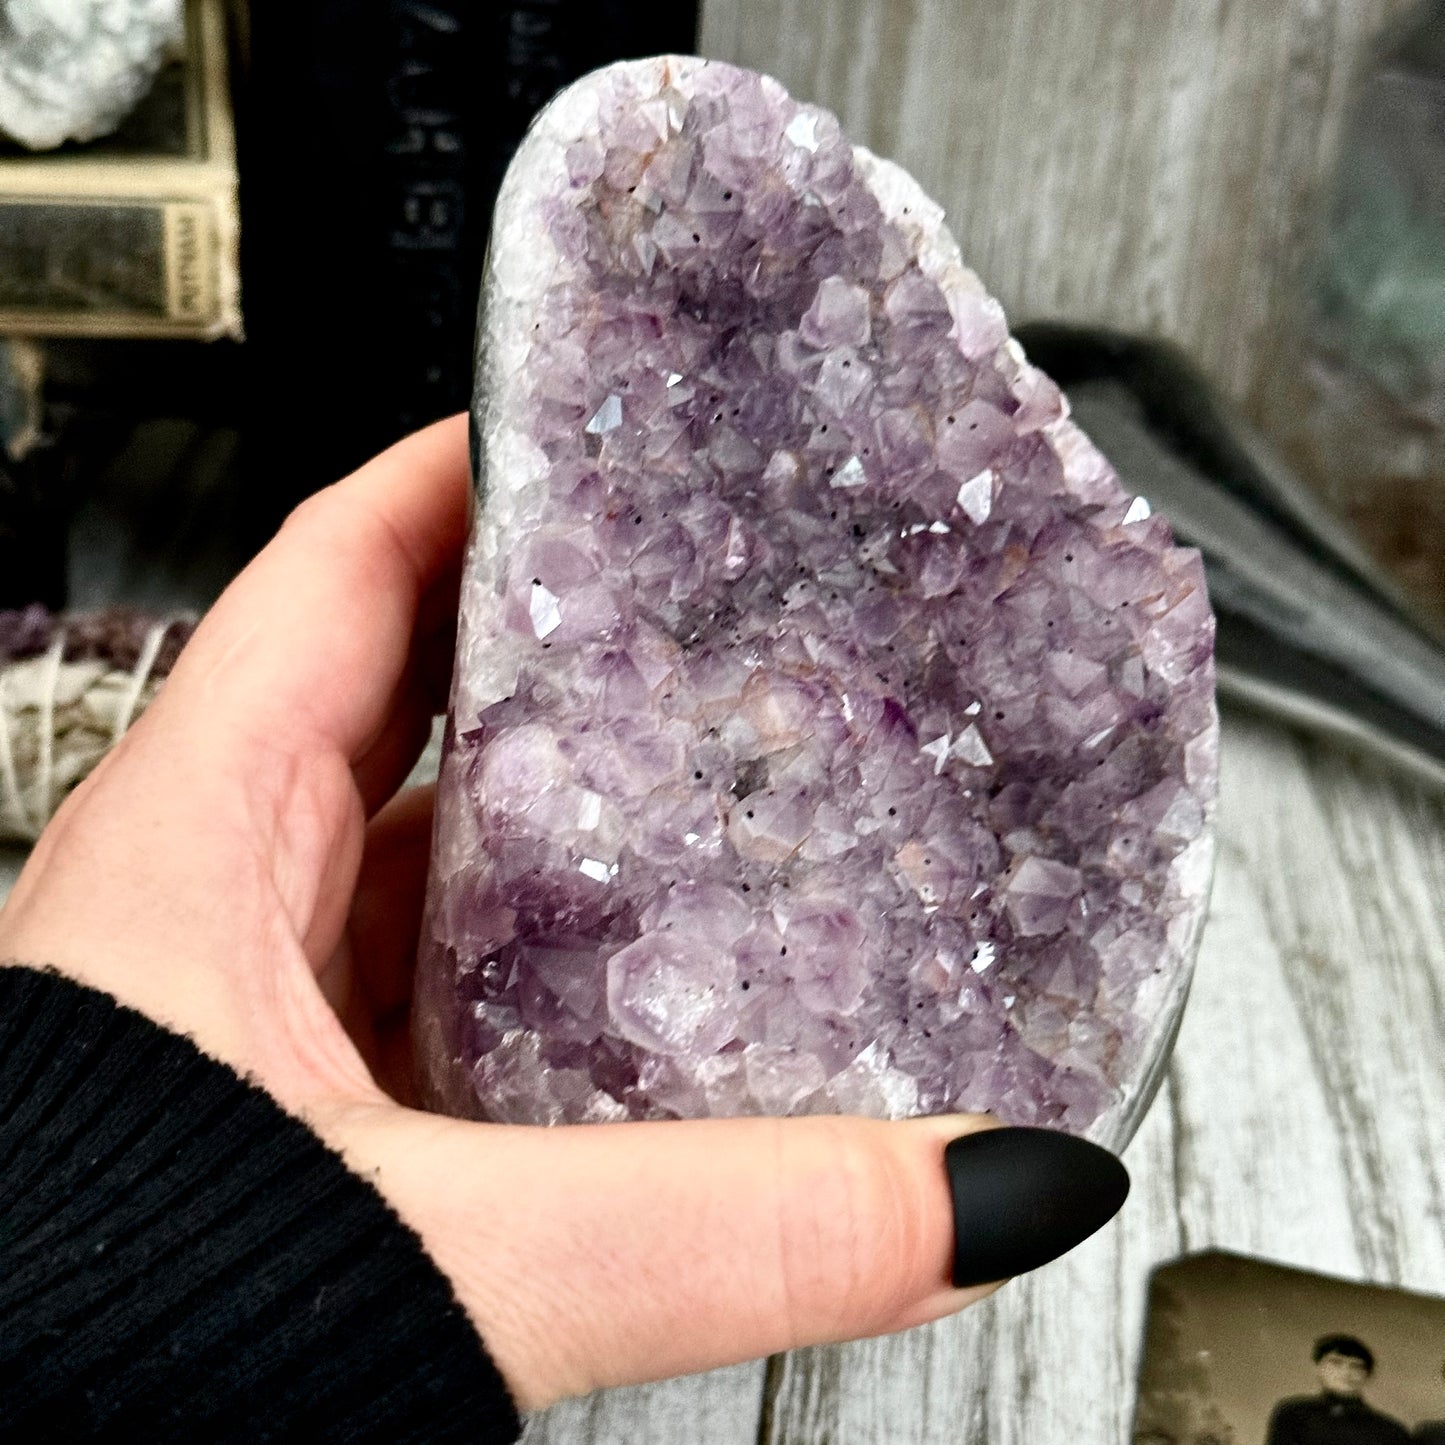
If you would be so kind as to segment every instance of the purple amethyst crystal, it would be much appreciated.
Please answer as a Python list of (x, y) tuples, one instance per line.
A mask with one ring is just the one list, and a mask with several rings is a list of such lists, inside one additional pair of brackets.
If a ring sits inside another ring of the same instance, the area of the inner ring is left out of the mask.
[(1136, 1118), (1181, 1009), (1206, 896), (1217, 751), (1209, 609), (1197, 554), (1181, 549), (1073, 424), (1059, 392), (1010, 339), (1000, 307), (961, 262), (938, 209), (900, 169), (846, 143), (834, 118), (753, 73), (689, 58), (614, 65), (554, 100), (519, 151), (499, 200), (483, 308), (478, 398), (481, 498), (468, 557), (419, 980), (417, 1037), (431, 1102), (450, 1111), (507, 1121), (548, 1122), (771, 1112), (913, 1113), (975, 1108), (1119, 1142)]

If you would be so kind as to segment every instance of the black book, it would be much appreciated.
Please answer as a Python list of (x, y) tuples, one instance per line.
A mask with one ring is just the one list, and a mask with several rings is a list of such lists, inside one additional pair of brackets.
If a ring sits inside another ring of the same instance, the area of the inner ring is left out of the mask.
[(410, 430), (469, 405), (475, 311), (493, 203), (505, 167), (536, 111), (570, 80), (613, 60), (695, 48), (696, 6), (644, 0), (523, 0), (495, 5), (458, 0), (305, 0), (297, 5), (254, 7), (241, 114), (243, 253), (252, 413), (247, 439), (249, 472), (273, 519), (305, 493), (337, 477)]

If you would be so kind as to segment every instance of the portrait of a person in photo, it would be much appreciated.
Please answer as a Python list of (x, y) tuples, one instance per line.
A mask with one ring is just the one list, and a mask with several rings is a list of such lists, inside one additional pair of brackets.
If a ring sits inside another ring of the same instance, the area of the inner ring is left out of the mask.
[(1369, 1406), (1362, 1394), (1375, 1368), (1374, 1354), (1362, 1341), (1350, 1335), (1334, 1334), (1316, 1340), (1312, 1353), (1321, 1388), (1316, 1395), (1294, 1397), (1279, 1402), (1271, 1415), (1266, 1445), (1407, 1445), (1410, 1437), (1403, 1424)]

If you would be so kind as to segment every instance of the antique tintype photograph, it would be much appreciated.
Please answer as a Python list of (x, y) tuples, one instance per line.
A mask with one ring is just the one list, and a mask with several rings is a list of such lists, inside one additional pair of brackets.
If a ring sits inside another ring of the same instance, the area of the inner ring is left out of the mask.
[(1133, 1445), (1441, 1445), (1445, 1440), (1445, 1299), (1374, 1285), (1351, 1282), (1220, 1252), (1209, 1252), (1164, 1265), (1152, 1277)]

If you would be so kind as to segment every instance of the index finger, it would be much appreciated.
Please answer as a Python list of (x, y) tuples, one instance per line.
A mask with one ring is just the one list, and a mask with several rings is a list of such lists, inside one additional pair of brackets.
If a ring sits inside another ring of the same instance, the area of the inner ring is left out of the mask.
[(201, 695), (211, 716), (271, 725), (271, 735), (297, 747), (322, 746), (355, 760), (380, 732), (407, 667), (414, 636), (444, 621), (437, 601), (448, 603), (466, 534), (468, 483), (466, 418), (457, 415), (404, 439), (345, 479), (319, 492), (298, 507), (271, 542), (226, 590), (199, 627), (167, 683), (171, 703)]

